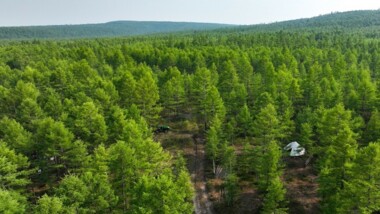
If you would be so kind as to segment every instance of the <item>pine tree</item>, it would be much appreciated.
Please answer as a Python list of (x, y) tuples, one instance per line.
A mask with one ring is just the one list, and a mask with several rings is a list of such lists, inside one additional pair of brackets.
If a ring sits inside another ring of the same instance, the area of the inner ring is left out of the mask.
[(33, 145), (32, 139), (32, 134), (26, 130), (25, 130), (23, 126), (15, 120), (4, 117), (4, 118), (0, 120), (0, 131), (2, 138), (3, 141), (10, 147), (21, 153), (26, 154), (30, 153)]
[(130, 191), (133, 187), (133, 182), (137, 179), (135, 174), (137, 167), (136, 168), (137, 162), (135, 158), (135, 150), (129, 147), (125, 142), (120, 141), (114, 144), (109, 148), (110, 164), (110, 172), (113, 173), (112, 184), (114, 189), (120, 190), (117, 192), (119, 199), (119, 206), (122, 207), (123, 212), (125, 212), (129, 209), (131, 196), (131, 192)]
[(239, 83), (234, 86), (233, 90), (229, 93), (228, 97), (224, 99), (227, 104), (227, 106), (228, 112), (230, 116), (234, 116), (238, 114), (240, 108), (246, 103), (247, 99), (247, 92), (243, 84), (241, 83)]
[(197, 111), (201, 117), (200, 119), (204, 126), (205, 131), (208, 127), (210, 122), (214, 117), (217, 114), (220, 120), (224, 120), (225, 113), (225, 109), (223, 101), (221, 97), (217, 88), (212, 84), (211, 77), (211, 72), (207, 69), (199, 69), (194, 73), (193, 86), (195, 103)]
[(356, 106), (361, 115), (367, 120), (369, 119), (369, 116), (372, 110), (373, 110), (374, 104), (376, 101), (376, 86), (371, 81), (370, 75), (370, 71), (366, 70), (362, 70), (361, 69), (360, 74), (361, 79), (358, 86), (358, 91), (357, 89), (359, 99), (358, 101), (358, 105)]
[[(180, 184), (173, 181), (172, 177), (164, 174), (156, 178), (152, 177), (144, 176), (139, 179), (133, 192), (134, 192), (131, 211), (133, 213), (189, 213), (187, 214), (193, 213), (193, 209), (192, 205), (189, 200), (192, 195), (188, 195), (188, 189), (183, 187), (182, 178)], [(187, 181), (185, 186), (189, 187)]]
[(285, 202), (285, 195), (286, 191), (284, 188), (279, 176), (274, 176), (271, 180), (267, 189), (267, 192), (264, 197), (263, 208), (262, 213), (267, 213), (269, 214), (274, 213), (279, 214), (283, 213), (283, 214), (287, 213), (287, 208), (285, 208), (286, 203)]
[(74, 130), (75, 135), (85, 142), (89, 143), (90, 150), (101, 143), (105, 143), (108, 137), (107, 134), (107, 127), (103, 116), (93, 102), (86, 102), (76, 110), (76, 119), (74, 122)]
[(8, 214), (12, 214), (25, 213), (27, 209), (27, 202), (26, 197), (21, 196), (19, 193), (13, 191), (5, 190), (1, 188), (0, 189), (0, 213)]
[(236, 165), (236, 156), (234, 147), (230, 145), (229, 144), (227, 141), (224, 141), (224, 144), (223, 142), (220, 149), (221, 163), (222, 165), (224, 170), (228, 173), (230, 174), (233, 173), (234, 170)]
[(206, 97), (205, 104), (206, 109), (205, 110), (205, 116), (206, 126), (215, 118), (213, 117), (218, 117), (220, 121), (223, 121), (225, 117), (226, 109), (225, 111), (224, 103), (219, 94), (218, 89), (214, 86), (212, 86), (209, 91), (209, 92)]
[(19, 121), (22, 125), (24, 127), (28, 130), (33, 130), (33, 122), (43, 118), (43, 112), (41, 108), (36, 101), (33, 100), (29, 98), (26, 98), (26, 99), (22, 101), (18, 107), (17, 112), (17, 121)]
[(304, 147), (306, 148), (307, 154), (308, 152), (310, 157), (311, 156), (315, 154), (316, 150), (315, 146), (314, 135), (312, 127), (310, 123), (303, 123), (301, 124), (300, 137), (300, 141)]
[(289, 88), (288, 92), (288, 96), (290, 100), (295, 106), (295, 107), (297, 110), (299, 106), (302, 102), (303, 95), (302, 94), (302, 90), (298, 79), (293, 79)]
[(62, 201), (57, 197), (49, 197), (49, 196), (45, 194), (37, 201), (37, 205), (34, 208), (34, 212), (40, 214), (57, 214), (64, 213), (64, 207)]
[(255, 164), (255, 172), (257, 176), (258, 188), (262, 193), (264, 200), (263, 208), (262, 213), (285, 213), (286, 210), (285, 195), (286, 192), (280, 179), (282, 173), (281, 166), (280, 162), (282, 153), (280, 148), (275, 141), (272, 140), (266, 144), (259, 146), (255, 148), (254, 156)]
[(240, 156), (239, 155), (237, 160), (238, 166), (237, 164), (238, 168), (237, 172), (239, 173), (240, 177), (245, 178), (250, 176), (254, 171), (254, 166), (253, 161), (255, 157), (254, 153), (253, 155), (253, 150), (252, 145), (251, 145), (247, 142), (245, 142), (243, 146), (242, 154)]
[(292, 119), (294, 115), (294, 110), (293, 105), (285, 93), (280, 93), (278, 97), (277, 98), (277, 115), (279, 115), (280, 133), (281, 133), (279, 137), (283, 141), (288, 142), (290, 139), (295, 130), (295, 124), (293, 120)]
[(44, 100), (42, 106), (43, 111), (49, 116), (56, 120), (58, 120), (61, 115), (62, 115), (63, 111), (63, 105), (61, 99), (62, 99), (60, 94), (56, 92), (53, 88), (48, 88), (44, 94)]
[(27, 157), (21, 154), (16, 153), (15, 151), (11, 149), (2, 141), (0, 141), (0, 175), (1, 173), (0, 180), (0, 187), (5, 189), (12, 190), (17, 190), (22, 191), (25, 186), (30, 183), (28, 176), (33, 172), (29, 168), (30, 164)]
[(380, 139), (380, 113), (376, 110), (374, 111), (373, 111), (369, 120), (366, 126), (366, 128), (364, 132), (364, 139), (366, 143), (373, 142), (374, 142)]
[(261, 191), (265, 191), (269, 188), (270, 183), (273, 179), (281, 174), (280, 165), (281, 151), (279, 147), (275, 141), (271, 141), (266, 144), (258, 147), (256, 148), (256, 157), (254, 157), (255, 162), (255, 171), (258, 177), (257, 181), (259, 184), (259, 188)]
[(277, 115), (275, 107), (271, 104), (268, 104), (266, 107), (262, 108), (253, 123), (253, 132), (260, 143), (260, 145), (264, 145), (270, 142), (279, 138), (280, 136), (280, 131), (279, 120), (277, 119)]
[(24, 195), (26, 185), (30, 183), (28, 176), (32, 174), (32, 170), (28, 169), (30, 165), (27, 158), (21, 154), (17, 154), (14, 150), (10, 149), (4, 142), (0, 141), (0, 206), (0, 213), (25, 213), (27, 206), (27, 199)]
[[(51, 118), (46, 118), (36, 123), (35, 143), (36, 142), (34, 150), (37, 154), (37, 166), (41, 169), (41, 173), (43, 178), (47, 178), (51, 173), (55, 173), (58, 179), (63, 173), (67, 166), (64, 160), (69, 158), (66, 153), (74, 148), (72, 142), (74, 137), (72, 133), (66, 128), (62, 122), (55, 121)], [(75, 155), (82, 155), (80, 154), (72, 154)]]
[(249, 57), (246, 53), (239, 58), (239, 62), (237, 65), (237, 71), (239, 78), (243, 84), (247, 93), (247, 103), (251, 103), (253, 100), (253, 96), (252, 92), (253, 86), (253, 74), (254, 76), (253, 68), (250, 61)]
[(141, 111), (142, 116), (144, 116), (148, 121), (153, 122), (158, 118), (158, 115), (161, 109), (157, 104), (159, 100), (159, 90), (155, 79), (154, 79), (152, 70), (146, 66), (140, 66), (139, 71), (140, 78), (137, 78), (136, 85), (136, 103)]
[(109, 183), (107, 174), (96, 172), (95, 173), (89, 172), (84, 172), (80, 177), (81, 181), (86, 185), (89, 190), (89, 194), (86, 198), (82, 206), (90, 210), (95, 213), (105, 213), (113, 210), (117, 203), (118, 199), (114, 192), (110, 183)]
[(206, 154), (207, 153), (209, 158), (212, 160), (213, 166), (213, 172), (215, 175), (216, 171), (216, 162), (219, 156), (220, 139), (218, 133), (218, 127), (212, 126), (211, 126), (207, 133)]
[(236, 118), (239, 129), (239, 132), (245, 137), (249, 136), (251, 134), (252, 128), (251, 130), (252, 124), (252, 118), (249, 110), (247, 105), (245, 104), (241, 109), (239, 113)]
[(253, 107), (253, 112), (252, 114), (253, 116), (259, 114), (261, 110), (267, 106), (269, 104), (270, 104), (274, 105), (275, 103), (272, 96), (267, 92), (262, 92), (264, 93), (259, 94), (256, 99), (255, 101), (255, 105)]
[(264, 86), (262, 86), (265, 92), (267, 92), (272, 96), (274, 96), (275, 95), (277, 90), (276, 87), (275, 82), (276, 74), (274, 66), (269, 57), (270, 56), (263, 56), (260, 61), (260, 65), (257, 70), (261, 75), (262, 76), (262, 80), (261, 84)]
[(137, 98), (136, 89), (136, 81), (134, 77), (130, 71), (126, 70), (126, 68), (122, 67), (121, 67), (118, 72), (120, 76), (115, 78), (114, 83), (116, 87), (120, 97), (120, 105), (123, 107), (128, 107), (134, 103), (135, 103)]
[(113, 143), (117, 142), (119, 140), (125, 140), (126, 134), (127, 118), (124, 111), (118, 106), (112, 106), (110, 109), (108, 117), (107, 125), (108, 129), (107, 128), (109, 139), (108, 137), (108, 142)]
[(224, 132), (223, 135), (224, 139), (225, 139), (232, 144), (234, 143), (236, 135), (236, 131), (237, 123), (235, 119), (233, 118), (232, 118), (225, 124), (224, 128)]
[(76, 140), (68, 147), (64, 149), (66, 150), (64, 154), (61, 158), (63, 163), (65, 164), (65, 167), (69, 172), (74, 173), (72, 172), (79, 173), (85, 171), (89, 167), (90, 157), (88, 153), (87, 145), (82, 141), (78, 140)]
[(169, 78), (160, 88), (160, 98), (166, 109), (170, 109), (176, 113), (177, 115), (179, 107), (183, 104), (185, 95), (184, 82), (183, 78), (180, 72), (177, 68), (169, 68)]
[(232, 206), (234, 204), (236, 197), (238, 193), (238, 178), (235, 174), (231, 173), (232, 174), (228, 174), (228, 175), (224, 182), (225, 195), (225, 199), (226, 201), (228, 206)]
[(223, 63), (219, 77), (218, 89), (219, 89), (221, 95), (224, 100), (227, 100), (229, 95), (231, 92), (239, 82), (239, 79), (237, 74), (236, 69), (234, 65), (231, 61), (226, 61), (228, 62)]
[(317, 132), (320, 137), (320, 142), (322, 146), (319, 151), (320, 155), (319, 166), (320, 164), (320, 177), (319, 179), (320, 187), (319, 191), (322, 198), (322, 208), (324, 212), (332, 213), (336, 212), (339, 206), (340, 194), (345, 188), (345, 183), (348, 179), (348, 175), (352, 164), (352, 160), (355, 156), (357, 145), (356, 139), (358, 135), (352, 131), (351, 126), (352, 126), (351, 113), (344, 109), (343, 105), (337, 105), (336, 107), (326, 110), (320, 119), (320, 121), (317, 126)]
[(358, 153), (350, 173), (350, 178), (345, 184), (345, 189), (342, 191), (340, 200), (338, 204), (339, 207), (338, 210), (341, 213), (357, 212), (362, 213), (372, 213), (380, 209), (380, 189), (379, 185), (380, 181), (380, 171), (379, 167), (380, 161), (380, 146), (378, 142), (374, 142), (376, 143), (371, 143), (366, 147), (361, 148)]
[(78, 212), (90, 212), (89, 208), (88, 208), (84, 206), (85, 202), (90, 195), (91, 193), (89, 187), (81, 180), (79, 176), (75, 175), (68, 175), (64, 177), (64, 178), (54, 192), (55, 192), (56, 197), (60, 198), (64, 206), (69, 208)]

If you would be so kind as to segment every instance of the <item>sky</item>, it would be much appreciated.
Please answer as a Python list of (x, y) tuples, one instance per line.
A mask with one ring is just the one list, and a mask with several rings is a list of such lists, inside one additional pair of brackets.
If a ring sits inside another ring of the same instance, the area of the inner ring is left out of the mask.
[(256, 24), (311, 17), (338, 11), (340, 12), (353, 10), (372, 9), (380, 9), (380, 0), (0, 0), (0, 26), (18, 26), (72, 24), (101, 23), (118, 20), (157, 21), (177, 21), (218, 23), (235, 24)]

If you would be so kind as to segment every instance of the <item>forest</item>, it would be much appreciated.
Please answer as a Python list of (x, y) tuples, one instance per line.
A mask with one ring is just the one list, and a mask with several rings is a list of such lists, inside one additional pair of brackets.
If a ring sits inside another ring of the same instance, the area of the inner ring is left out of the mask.
[(137, 35), (142, 35), (189, 31), (197, 31), (217, 29), (225, 27), (231, 27), (232, 25), (225, 24), (178, 22), (141, 21), (114, 21), (110, 22), (97, 24), (60, 25), (44, 26), (34, 26), (12, 27), (0, 27), (0, 40), (23, 40), (30, 39), (28, 40), (37, 39), (66, 39), (89, 38), (104, 38)]
[[(380, 211), (380, 38), (359, 28), (346, 30), (247, 31), (244, 27), (227, 30), (117, 38), (61, 40), (2, 41), (0, 48), (0, 213), (194, 213), (205, 207), (216, 213), (376, 213)], [(307, 150), (303, 157), (292, 157), (282, 148), (292, 141), (297, 141)], [(157, 126), (170, 125), (169, 133), (156, 133)], [(204, 201), (197, 201), (202, 193), (206, 195)]]
[(321, 15), (316, 17), (310, 18), (306, 18), (294, 20), (279, 22), (268, 24), (255, 25), (251, 26), (247, 26), (241, 29), (242, 30), (250, 32), (258, 32), (256, 31), (269, 32), (267, 31), (273, 32), (282, 30), (283, 31), (312, 31), (316, 32), (337, 31), (343, 31), (347, 32), (356, 33), (360, 32), (361, 34), (365, 33), (367, 37), (379, 36), (380, 16), (380, 10), (356, 10), (358, 11), (338, 12), (333, 12), (327, 15)]

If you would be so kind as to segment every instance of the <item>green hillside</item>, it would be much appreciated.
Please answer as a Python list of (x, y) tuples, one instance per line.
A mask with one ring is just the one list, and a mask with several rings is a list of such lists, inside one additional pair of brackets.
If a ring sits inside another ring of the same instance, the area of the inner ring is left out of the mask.
[[(54, 26), (49, 38), (65, 39), (0, 40), (0, 213), (64, 214), (79, 213), (143, 214), (148, 213), (216, 213), (220, 214), (261, 213), (319, 214), (330, 213), (380, 213), (380, 50), (379, 11), (354, 11), (267, 25), (243, 26), (219, 30), (188, 30), (179, 23), (136, 22), (133, 33), (160, 33), (148, 36), (123, 37), (107, 29), (128, 30), (125, 22), (114, 22), (98, 26), (109, 26), (89, 33), (90, 25), (74, 26), (83, 31), (71, 31), (63, 26)], [(68, 39), (89, 36), (106, 36), (105, 32), (118, 38)], [(39, 38), (43, 33), (35, 30), (36, 35), (27, 38)], [(185, 30), (180, 32), (166, 34), (170, 29)]]
[(182, 22), (163, 22), (141, 21), (117, 21), (99, 24), (64, 25), (46, 26), (7, 27), (0, 27), (0, 39), (57, 39), (86, 38), (115, 37), (127, 36), (146, 35), (151, 34), (196, 31), (207, 31), (212, 30), (217, 33), (234, 32), (262, 32), (285, 31), (311, 31), (333, 31), (341, 30), (357, 32), (363, 32), (371, 36), (379, 34), (380, 24), (380, 10), (364, 10), (360, 11), (338, 12), (311, 18), (307, 18), (273, 23), (243, 26), (239, 26), (223, 24)]
[[(232, 31), (257, 32), (293, 31), (325, 31), (323, 32), (332, 31), (348, 31), (358, 33), (358, 32), (367, 33), (374, 33), (378, 34), (380, 27), (380, 10), (359, 10), (361, 11), (338, 12), (319, 16), (310, 18), (306, 18), (294, 20), (264, 24), (244, 26), (238, 28), (234, 28)], [(226, 31), (231, 31), (230, 29)]]
[(186, 31), (199, 30), (208, 30), (225, 27), (230, 25), (221, 24), (201, 23), (173, 22), (160, 22), (138, 21), (116, 21), (100, 24), (65, 25), (47, 26), (12, 27), (0, 27), (0, 39), (51, 39), (74, 38), (87, 38), (110, 37), (137, 35), (143, 35), (157, 33), (162, 33)]

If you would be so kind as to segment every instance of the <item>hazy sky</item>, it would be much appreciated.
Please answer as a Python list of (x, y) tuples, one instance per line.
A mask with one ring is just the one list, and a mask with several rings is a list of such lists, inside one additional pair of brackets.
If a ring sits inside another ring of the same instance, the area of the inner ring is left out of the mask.
[(365, 9), (380, 9), (380, 0), (0, 0), (0, 26), (41, 25), (64, 24), (95, 23), (100, 23), (117, 20), (132, 20), (183, 21), (206, 22), (241, 24), (250, 24), (263, 23), (307, 17), (315, 16), (332, 12)]

